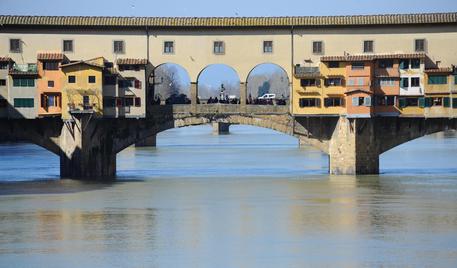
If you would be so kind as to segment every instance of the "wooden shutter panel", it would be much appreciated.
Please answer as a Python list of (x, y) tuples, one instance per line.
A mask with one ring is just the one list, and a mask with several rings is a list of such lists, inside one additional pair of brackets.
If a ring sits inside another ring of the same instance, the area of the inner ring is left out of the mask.
[(359, 98), (357, 97), (353, 97), (352, 100), (352, 106), (359, 106)]
[(316, 99), (316, 107), (320, 107), (321, 105), (321, 99)]
[(406, 107), (406, 99), (402, 98), (400, 98), (399, 101), (399, 107), (402, 108)]
[(141, 81), (139, 80), (135, 80), (135, 88), (139, 89), (140, 87), (141, 89)]
[(425, 98), (425, 107), (431, 107), (432, 105), (432, 98)]
[(421, 97), (418, 101), (419, 101), (419, 106), (420, 108), (424, 108), (425, 106), (425, 98)]
[(457, 98), (453, 98), (452, 101), (452, 106), (453, 108), (457, 108)]
[(369, 97), (364, 97), (364, 106), (368, 106), (368, 107), (372, 105), (371, 98), (372, 97), (367, 96)]
[(443, 100), (443, 106), (446, 107), (450, 107), (450, 98), (448, 97), (444, 97)]
[(136, 97), (135, 100), (135, 105), (136, 107), (140, 107), (141, 105), (141, 98), (140, 97)]

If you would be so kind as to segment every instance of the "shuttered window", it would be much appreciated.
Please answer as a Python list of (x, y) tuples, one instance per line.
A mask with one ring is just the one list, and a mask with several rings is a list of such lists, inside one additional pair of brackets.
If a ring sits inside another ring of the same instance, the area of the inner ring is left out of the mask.
[(363, 52), (366, 53), (372, 53), (374, 50), (374, 41), (370, 40), (366, 40), (365, 42), (364, 40), (363, 47)]
[(272, 53), (273, 51), (273, 41), (264, 41), (263, 44), (263, 52), (266, 53)]
[(300, 98), (299, 101), (299, 106), (303, 108), (304, 107), (320, 107), (320, 99), (314, 98)]
[(13, 78), (13, 86), (16, 87), (34, 87), (35, 85), (35, 79), (31, 78)]
[(113, 52), (117, 54), (123, 54), (125, 52), (125, 48), (124, 41), (116, 40), (114, 41), (113, 42)]
[(428, 78), (428, 84), (432, 85), (443, 84), (447, 84), (447, 76), (443, 75), (429, 75)]
[(313, 54), (322, 54), (323, 52), (323, 42), (321, 41), (313, 41)]
[(34, 99), (32, 98), (14, 98), (14, 107), (19, 108), (33, 108), (34, 106)]

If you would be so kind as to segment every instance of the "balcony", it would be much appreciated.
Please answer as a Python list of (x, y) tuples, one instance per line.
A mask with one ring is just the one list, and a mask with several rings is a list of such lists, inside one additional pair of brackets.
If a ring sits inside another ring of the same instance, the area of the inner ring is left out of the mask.
[(321, 73), (320, 72), (319, 67), (307, 67), (296, 65), (294, 69), (294, 76), (297, 78), (316, 78), (321, 77)]
[(12, 68), (9, 70), (9, 74), (12, 75), (36, 75), (38, 74), (37, 69), (37, 65), (35, 64), (14, 64)]

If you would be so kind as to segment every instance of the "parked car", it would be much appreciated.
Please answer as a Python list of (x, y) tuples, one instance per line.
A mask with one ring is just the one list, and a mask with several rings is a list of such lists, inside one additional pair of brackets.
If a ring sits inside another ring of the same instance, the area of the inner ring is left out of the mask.
[(268, 93), (266, 94), (265, 94), (259, 97), (258, 99), (267, 100), (272, 100), (276, 99), (276, 94), (272, 94)]

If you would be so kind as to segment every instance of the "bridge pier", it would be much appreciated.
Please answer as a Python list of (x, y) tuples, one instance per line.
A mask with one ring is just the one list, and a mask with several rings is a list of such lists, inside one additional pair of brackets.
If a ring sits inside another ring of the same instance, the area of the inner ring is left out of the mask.
[(374, 174), (379, 174), (379, 145), (376, 138), (375, 127), (375, 120), (368, 118), (357, 118), (349, 119), (345, 117), (340, 117), (329, 144), (329, 173), (339, 175)]
[(136, 143), (135, 142), (135, 147), (155, 147), (156, 145), (156, 135), (154, 135), (147, 137), (147, 138)]
[(213, 122), (212, 125), (213, 129), (213, 133), (214, 135), (218, 135), (229, 134), (229, 131), (230, 123), (220, 122)]
[(108, 134), (104, 132), (107, 130), (102, 127), (93, 119), (91, 114), (74, 114), (72, 120), (66, 121), (63, 126), (60, 138), (60, 146), (61, 150), (60, 157), (60, 173), (62, 178), (70, 178), (88, 180), (94, 180), (114, 178), (116, 171), (116, 154), (113, 149), (113, 143), (111, 139), (106, 138)]

